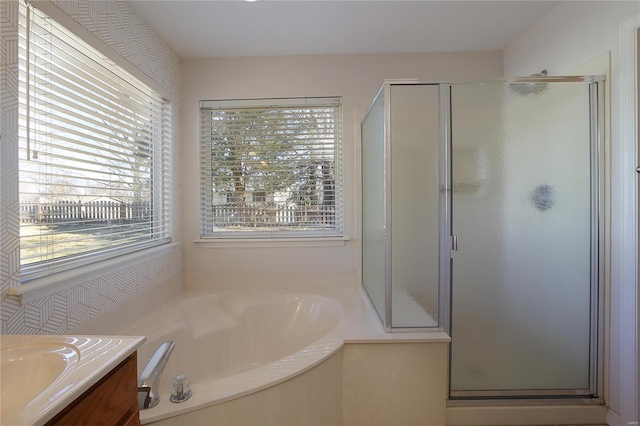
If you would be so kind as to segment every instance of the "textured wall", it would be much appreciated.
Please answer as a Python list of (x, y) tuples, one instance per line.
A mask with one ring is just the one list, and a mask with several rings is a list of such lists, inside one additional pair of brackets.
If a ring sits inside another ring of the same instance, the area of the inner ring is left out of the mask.
[[(106, 275), (21, 306), (18, 299), (7, 294), (9, 289), (20, 285), (19, 274), (18, 170), (18, 49), (17, 40), (18, 0), (2, 0), (0, 4), (0, 133), (0, 256), (0, 332), (14, 334), (62, 334), (182, 272), (182, 257), (180, 248), (146, 262), (111, 272)], [(179, 124), (180, 65), (178, 56), (148, 25), (139, 18), (126, 1), (78, 0), (50, 0), (58, 7), (98, 37), (169, 92), (172, 101), (174, 158), (173, 177), (174, 211), (173, 218), (174, 240), (180, 242), (180, 183), (179, 176), (180, 152), (178, 140)]]

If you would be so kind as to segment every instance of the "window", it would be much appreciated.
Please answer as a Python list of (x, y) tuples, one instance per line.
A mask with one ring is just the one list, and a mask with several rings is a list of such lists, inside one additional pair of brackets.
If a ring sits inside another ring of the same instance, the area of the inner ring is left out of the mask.
[(341, 98), (298, 98), (289, 99), (226, 101), (202, 101), (200, 106), (201, 114), (201, 238), (229, 238), (340, 237), (343, 233), (341, 175)]
[(256, 202), (266, 202), (266, 192), (264, 191), (255, 191), (253, 194), (253, 201)]
[(19, 59), (19, 112), (20, 249), (22, 281), (168, 242), (170, 237), (170, 109), (166, 102), (152, 90), (36, 8), (20, 2)]

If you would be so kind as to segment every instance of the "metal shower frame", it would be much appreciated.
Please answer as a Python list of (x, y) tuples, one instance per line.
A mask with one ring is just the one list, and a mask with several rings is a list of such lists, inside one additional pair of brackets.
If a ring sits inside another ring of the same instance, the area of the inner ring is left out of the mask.
[[(452, 313), (451, 290), (452, 252), (457, 249), (457, 239), (452, 233), (452, 184), (451, 87), (460, 85), (557, 83), (580, 83), (589, 85), (590, 114), (591, 178), (591, 256), (590, 287), (591, 294), (590, 317), (590, 362), (589, 389), (565, 390), (553, 390), (449, 391), (449, 396), (456, 404), (457, 400), (490, 399), (519, 399), (524, 397), (537, 398), (581, 398), (596, 403), (602, 400), (604, 389), (604, 297), (606, 246), (606, 207), (604, 202), (605, 184), (604, 76), (534, 76), (466, 82), (439, 82), (410, 79), (396, 79), (386, 80), (375, 96), (367, 113), (361, 121), (362, 126), (379, 96), (384, 95), (385, 192), (384, 196), (385, 222), (385, 300), (383, 324), (387, 332), (444, 331), (452, 335), (451, 323)], [(437, 86), (439, 90), (438, 168), (440, 194), (439, 203), (439, 248), (438, 323), (436, 327), (397, 328), (392, 326), (392, 235), (391, 150), (390, 94), (392, 85), (428, 85)], [(449, 385), (451, 372), (449, 368)]]

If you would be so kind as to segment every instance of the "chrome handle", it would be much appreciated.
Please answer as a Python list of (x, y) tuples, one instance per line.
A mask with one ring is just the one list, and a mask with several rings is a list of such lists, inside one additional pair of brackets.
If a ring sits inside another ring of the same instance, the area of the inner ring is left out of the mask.
[(636, 172), (640, 174), (640, 166), (639, 166), (635, 168)]
[(458, 251), (458, 237), (454, 235), (452, 237), (451, 235), (452, 241), (452, 251)]

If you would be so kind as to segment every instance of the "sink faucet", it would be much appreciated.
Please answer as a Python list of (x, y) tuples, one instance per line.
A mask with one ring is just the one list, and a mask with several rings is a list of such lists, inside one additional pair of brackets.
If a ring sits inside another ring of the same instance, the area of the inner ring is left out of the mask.
[(158, 391), (160, 379), (166, 364), (175, 346), (173, 340), (162, 343), (145, 367), (138, 380), (138, 405), (140, 410), (151, 408), (158, 404), (159, 400), (159, 395)]

